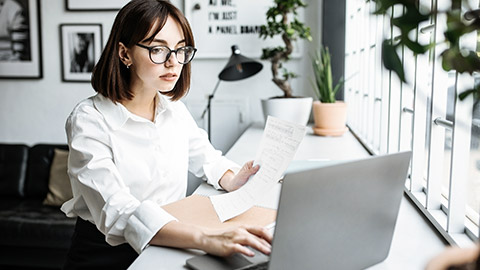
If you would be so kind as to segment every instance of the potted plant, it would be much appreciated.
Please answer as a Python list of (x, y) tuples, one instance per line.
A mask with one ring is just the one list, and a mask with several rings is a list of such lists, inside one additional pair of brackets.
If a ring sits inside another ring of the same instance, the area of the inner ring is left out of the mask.
[(335, 97), (336, 94), (345, 81), (341, 78), (333, 88), (333, 84), (331, 66), (331, 57), (328, 48), (321, 46), (312, 59), (312, 64), (315, 80), (315, 82), (312, 82), (318, 100), (313, 102), (313, 114), (315, 126), (313, 128), (314, 133), (318, 135), (329, 136), (341, 136), (347, 129), (346, 125), (347, 107), (345, 103), (341, 101), (337, 101)]
[(280, 36), (285, 45), (272, 48), (263, 48), (261, 59), (271, 61), (272, 80), (283, 92), (282, 96), (273, 97), (266, 100), (262, 100), (262, 108), (266, 119), (267, 115), (275, 116), (279, 118), (306, 125), (310, 116), (312, 100), (312, 97), (297, 97), (292, 94), (291, 79), (298, 77), (295, 73), (287, 70), (284, 65), (291, 57), (293, 50), (293, 42), (299, 38), (311, 41), (310, 28), (304, 25), (297, 17), (297, 10), (308, 6), (301, 0), (274, 0), (275, 5), (268, 9), (266, 14), (267, 24), (261, 26), (260, 37), (264, 39)]

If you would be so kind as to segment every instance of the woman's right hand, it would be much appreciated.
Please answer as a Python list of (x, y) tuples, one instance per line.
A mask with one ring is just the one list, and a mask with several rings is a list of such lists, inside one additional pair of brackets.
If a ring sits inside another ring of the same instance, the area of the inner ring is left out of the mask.
[(267, 255), (271, 253), (271, 244), (273, 236), (269, 233), (267, 229), (257, 226), (241, 226), (234, 228), (218, 230), (208, 230), (192, 225), (176, 221), (172, 221), (164, 225), (156, 234), (149, 243), (151, 245), (165, 246), (181, 248), (193, 248), (202, 250), (210, 254), (220, 256), (228, 256), (238, 252), (250, 256), (254, 256), (254, 252), (246, 247), (251, 247)]
[(220, 256), (228, 256), (237, 253), (241, 253), (247, 256), (254, 256), (254, 252), (246, 247), (248, 246), (260, 251), (261, 252), (268, 255), (271, 251), (272, 236), (267, 229), (261, 227), (245, 226), (239, 226), (241, 227), (215, 232), (204, 232), (200, 245), (200, 249), (210, 254)]

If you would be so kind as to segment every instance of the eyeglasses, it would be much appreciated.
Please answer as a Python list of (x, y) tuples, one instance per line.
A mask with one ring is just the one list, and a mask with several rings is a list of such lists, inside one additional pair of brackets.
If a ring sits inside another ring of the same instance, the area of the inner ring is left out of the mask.
[(136, 45), (142, 48), (149, 50), (149, 56), (152, 62), (156, 64), (162, 64), (166, 62), (170, 57), (172, 53), (175, 53), (176, 58), (179, 64), (187, 64), (193, 59), (197, 49), (191, 46), (187, 46), (181, 47), (175, 50), (171, 50), (169, 47), (161, 45), (149, 47), (138, 43)]

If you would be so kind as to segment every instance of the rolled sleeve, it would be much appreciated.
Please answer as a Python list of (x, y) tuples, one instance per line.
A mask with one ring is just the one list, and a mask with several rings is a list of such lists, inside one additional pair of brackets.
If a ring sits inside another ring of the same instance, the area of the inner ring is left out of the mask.
[(178, 220), (172, 216), (155, 203), (151, 201), (143, 201), (136, 209), (128, 219), (124, 232), (124, 236), (128, 243), (139, 253), (143, 250), (159, 230), (168, 223), (172, 221)]
[(217, 162), (204, 164), (203, 169), (205, 173), (205, 177), (207, 178), (207, 183), (211, 184), (214, 187), (219, 190), (223, 188), (219, 185), (219, 181), (224, 174), (229, 170), (230, 170), (235, 174), (237, 174), (241, 167), (234, 162), (224, 157), (222, 157), (217, 160)]

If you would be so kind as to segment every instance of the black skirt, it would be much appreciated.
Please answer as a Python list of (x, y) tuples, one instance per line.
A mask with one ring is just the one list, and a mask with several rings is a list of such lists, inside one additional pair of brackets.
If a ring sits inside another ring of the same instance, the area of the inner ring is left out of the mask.
[(139, 255), (129, 244), (124, 244), (116, 246), (112, 246), (106, 243), (104, 235), (91, 223), (80, 218), (77, 218), (75, 229), (72, 239), (71, 246), (63, 269), (67, 270), (88, 269), (127, 269)]

